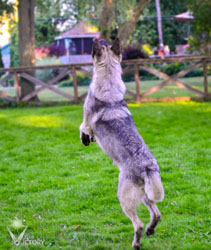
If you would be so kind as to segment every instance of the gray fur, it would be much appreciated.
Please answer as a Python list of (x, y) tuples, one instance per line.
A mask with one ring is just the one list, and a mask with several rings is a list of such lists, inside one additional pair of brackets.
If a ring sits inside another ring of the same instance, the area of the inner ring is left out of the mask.
[(164, 193), (161, 181), (159, 165), (137, 130), (132, 118), (131, 114), (124, 99), (125, 87), (121, 77), (121, 46), (119, 40), (116, 40), (111, 48), (103, 45), (96, 41), (93, 47), (93, 56), (94, 70), (93, 77), (84, 106), (84, 115), (83, 122), (80, 127), (81, 140), (87, 147), (87, 139), (94, 138), (105, 153), (110, 157), (120, 170), (119, 177), (118, 196), (124, 213), (130, 218), (134, 226), (135, 231), (133, 245), (134, 248), (139, 249), (143, 226), (136, 213), (136, 208), (142, 201), (150, 211), (151, 220), (146, 230), (147, 235), (153, 234), (156, 226), (160, 218), (160, 213), (155, 203), (156, 201), (160, 201), (164, 198)]

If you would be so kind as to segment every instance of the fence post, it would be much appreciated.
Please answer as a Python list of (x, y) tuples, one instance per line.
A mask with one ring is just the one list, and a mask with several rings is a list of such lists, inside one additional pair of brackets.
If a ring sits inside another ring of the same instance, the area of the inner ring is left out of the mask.
[(207, 98), (209, 94), (208, 93), (208, 74), (207, 63), (205, 59), (203, 63), (203, 67), (204, 81), (204, 98)]
[(135, 66), (135, 74), (136, 88), (136, 103), (140, 103), (141, 102), (140, 89), (140, 81), (139, 70), (139, 66), (137, 63)]
[(74, 92), (74, 102), (77, 103), (78, 103), (79, 98), (78, 97), (78, 85), (76, 71), (75, 67), (73, 67), (73, 78)]
[(14, 75), (14, 79), (16, 90), (16, 98), (18, 104), (20, 101), (20, 92), (19, 81), (17, 72), (15, 72)]

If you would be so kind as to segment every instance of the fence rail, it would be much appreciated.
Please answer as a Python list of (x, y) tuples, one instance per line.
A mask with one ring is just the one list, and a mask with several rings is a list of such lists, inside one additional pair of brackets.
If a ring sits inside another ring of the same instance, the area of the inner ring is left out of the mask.
[[(126, 60), (122, 61), (123, 69), (123, 74), (125, 74), (133, 72), (135, 80), (136, 87), (134, 92), (127, 90), (127, 94), (131, 97), (130, 101), (135, 101), (138, 103), (142, 101), (160, 101), (184, 99), (187, 100), (188, 97), (179, 97), (171, 98), (167, 97), (161, 98), (145, 98), (148, 96), (162, 88), (172, 83), (181, 88), (183, 88), (195, 94), (200, 98), (206, 100), (211, 98), (211, 93), (209, 93), (208, 78), (208, 67), (211, 67), (211, 56), (194, 56), (189, 57), (160, 58), (146, 59), (140, 59)], [(35, 96), (42, 91), (46, 89), (66, 98), (70, 102), (79, 103), (83, 101), (87, 93), (85, 93), (80, 96), (79, 97), (77, 76), (76, 72), (79, 71), (89, 77), (92, 75), (91, 71), (87, 70), (87, 67), (92, 67), (92, 63), (78, 63), (40, 66), (28, 67), (0, 68), (0, 73), (2, 72), (6, 74), (0, 79), (0, 85), (2, 85), (13, 76), (16, 90), (16, 98), (9, 95), (4, 91), (0, 91), (0, 97), (10, 101), (13, 101), (18, 103), (23, 102), (30, 102), (31, 98)], [(188, 85), (180, 80), (178, 79), (201, 67), (203, 67), (204, 91), (199, 90)], [(171, 76), (154, 68), (153, 65), (158, 64), (164, 64), (175, 63), (173, 62), (182, 63), (187, 62), (192, 64), (189, 68), (181, 70), (181, 71)], [(142, 93), (141, 90), (141, 83), (140, 81), (139, 68), (163, 80), (162, 82), (154, 86)], [(47, 82), (41, 81), (29, 73), (38, 70), (45, 70), (47, 69), (57, 69), (62, 70), (60, 73)], [(71, 95), (53, 86), (56, 84), (62, 79), (68, 75), (72, 75), (73, 81), (74, 94)], [(19, 76), (38, 86), (38, 88), (21, 99), (20, 89)]]

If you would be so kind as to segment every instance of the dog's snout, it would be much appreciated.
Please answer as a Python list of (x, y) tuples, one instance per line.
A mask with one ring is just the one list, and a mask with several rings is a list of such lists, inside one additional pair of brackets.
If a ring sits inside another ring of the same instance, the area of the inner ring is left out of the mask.
[(106, 47), (109, 45), (107, 43), (104, 39), (100, 39), (99, 41), (101, 45), (102, 45)]

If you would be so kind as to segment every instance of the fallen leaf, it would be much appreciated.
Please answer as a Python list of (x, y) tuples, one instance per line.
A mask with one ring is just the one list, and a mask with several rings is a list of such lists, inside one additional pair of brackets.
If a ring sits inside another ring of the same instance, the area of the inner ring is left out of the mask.
[(80, 225), (76, 225), (74, 229), (74, 231), (75, 231), (82, 226)]

